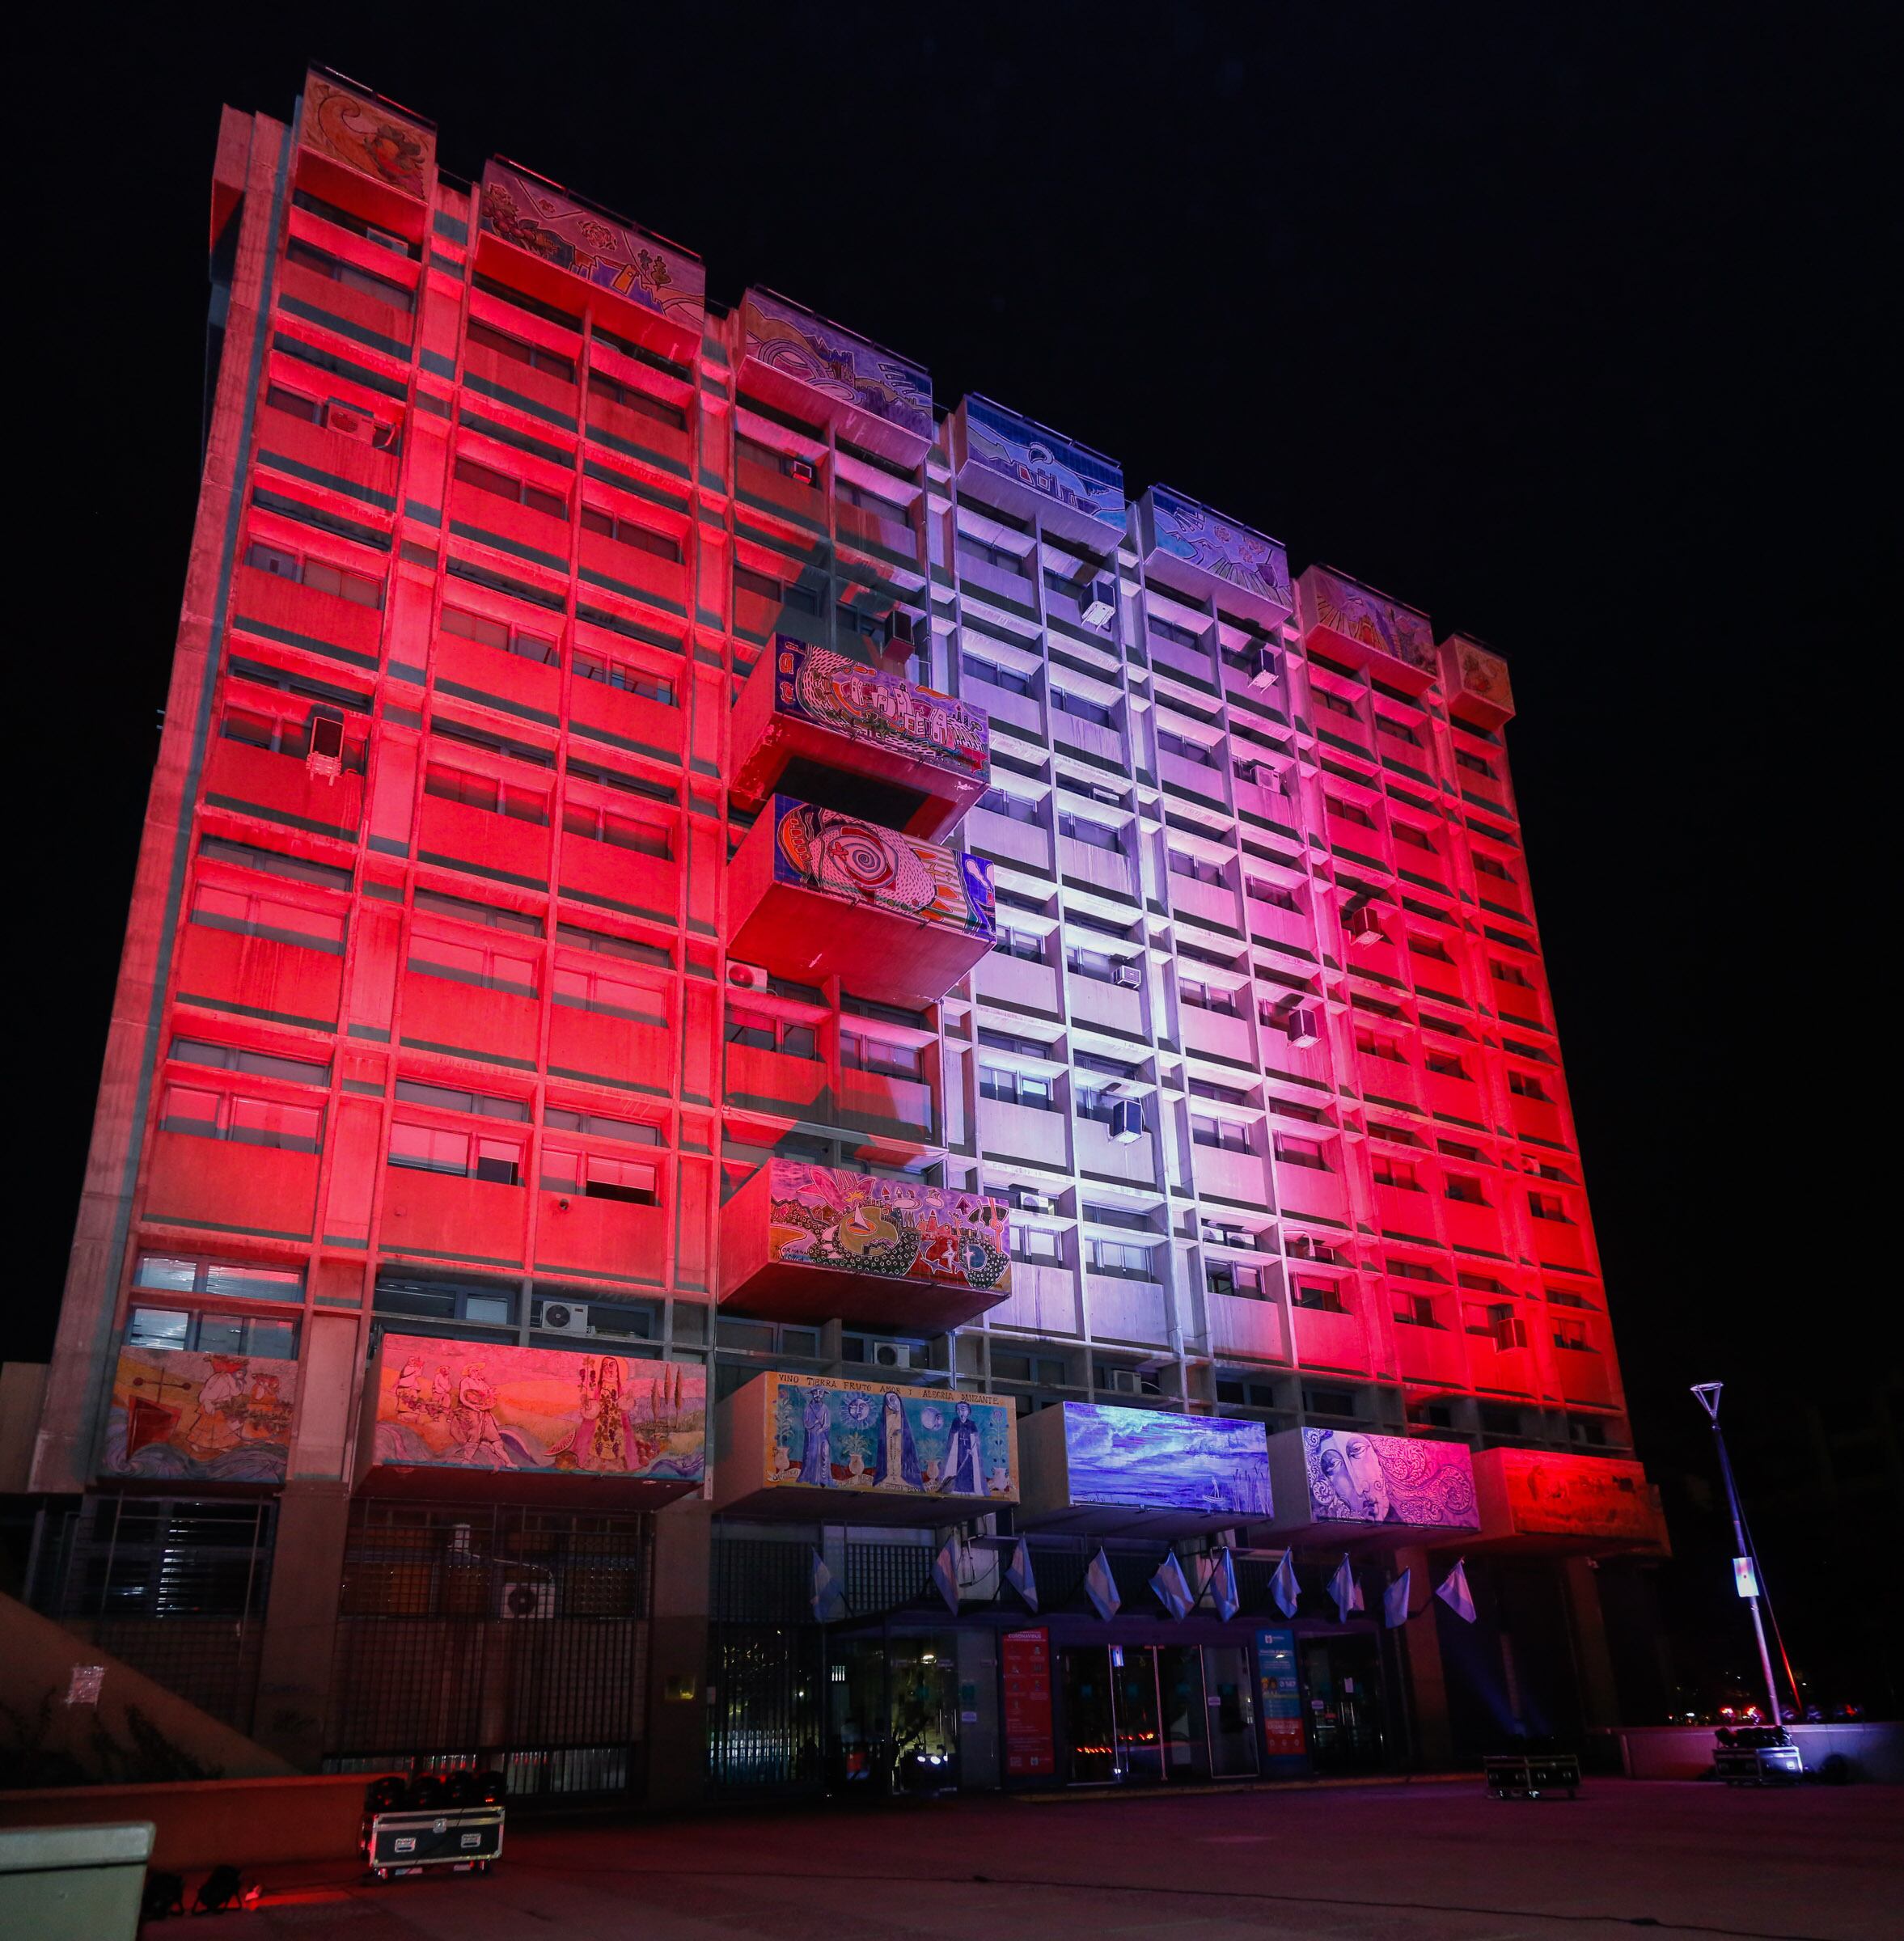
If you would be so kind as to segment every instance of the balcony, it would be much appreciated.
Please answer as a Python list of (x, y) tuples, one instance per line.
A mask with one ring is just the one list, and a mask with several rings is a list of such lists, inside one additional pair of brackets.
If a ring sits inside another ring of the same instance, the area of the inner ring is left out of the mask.
[(570, 686), (569, 725), (573, 734), (671, 763), (682, 760), (686, 720), (686, 710), (596, 679), (577, 676)]
[(517, 560), (525, 560), (550, 573), (567, 578), (574, 533), (570, 521), (459, 480), (452, 480), (449, 493), (448, 523), (450, 531)]
[(1145, 1032), (1143, 991), (1079, 974), (1068, 979), (1068, 997), (1073, 1022), (1134, 1039), (1142, 1039)]
[(379, 665), (383, 617), (381, 611), (242, 563), (235, 569), (232, 584), (232, 629), (359, 666), (373, 669)]
[(1180, 1034), (1184, 1050), (1220, 1062), (1253, 1069), (1255, 1061), (1250, 1025), (1244, 1017), (1194, 1005), (1182, 1004), (1178, 1014)]
[(1491, 1205), (1444, 1199), (1441, 1209), (1449, 1241), (1457, 1249), (1499, 1256), (1504, 1253), (1500, 1215)]
[(680, 866), (672, 856), (660, 856), (565, 830), (562, 844), (559, 890), (562, 895), (625, 913), (672, 924), (678, 920)]
[(923, 1144), (931, 1143), (936, 1136), (935, 1104), (932, 1087), (921, 1082), (875, 1072), (850, 1069), (842, 1072), (839, 1095), (839, 1123), (855, 1129)]
[(1302, 911), (1285, 909), (1257, 896), (1246, 899), (1245, 910), (1247, 931), (1254, 939), (1276, 945), (1313, 961), (1318, 954), (1318, 941), (1313, 920)]
[(260, 413), (257, 450), (257, 464), (300, 478), (310, 479), (365, 505), (387, 513), (395, 511), (398, 466), (396, 453), (306, 418), (268, 407)]
[(1008, 1215), (1002, 1202), (901, 1179), (855, 1173), (776, 1158), (762, 1165), (729, 1199), (721, 1215), (721, 1305), (753, 1317), (818, 1324), (831, 1319), (920, 1334), (963, 1325), (999, 1305), (1010, 1293), (1012, 1267), (1005, 1250)]
[(528, 1070), (535, 1065), (541, 1006), (536, 996), (428, 974), (412, 966), (405, 970), (400, 983), (400, 1040), (405, 1045)]
[(1127, 1143), (1112, 1140), (1107, 1126), (1096, 1120), (1081, 1118), (1074, 1121), (1078, 1169), (1090, 1178), (1153, 1187), (1156, 1183), (1155, 1136), (1148, 1131)]
[(1430, 1070), (1426, 1074), (1425, 1082), (1428, 1106), (1433, 1115), (1472, 1126), (1486, 1124), (1485, 1106), (1479, 1086), (1470, 1080), (1458, 1078)]
[(1059, 1007), (1057, 973), (1051, 966), (995, 950), (980, 963), (974, 975), (974, 988), (980, 1000), (1056, 1017)]
[(1278, 1212), (1285, 1217), (1310, 1218), (1338, 1225), (1346, 1225), (1348, 1219), (1348, 1197), (1343, 1173), (1332, 1169), (1280, 1161), (1274, 1167)]
[(1172, 907), (1178, 914), (1195, 920), (1212, 924), (1225, 931), (1241, 935), (1238, 899), (1235, 891), (1225, 885), (1208, 883), (1174, 871), (1170, 873), (1169, 884)]
[(981, 1096), (978, 1108), (978, 1127), (980, 1148), (988, 1156), (1042, 1165), (1060, 1170), (1069, 1168), (1065, 1133), (1068, 1119), (1064, 1113)]
[(1060, 870), (1067, 880), (1097, 890), (1115, 900), (1130, 901), (1133, 894), (1133, 875), (1129, 861), (1120, 849), (1100, 848), (1068, 836), (1060, 836), (1058, 845)]
[(580, 576), (585, 586), (603, 588), (638, 603), (662, 609), (679, 618), (688, 617), (690, 579), (686, 565), (584, 527), (580, 535)]
[(1588, 1406), (1611, 1407), (1617, 1399), (1611, 1364), (1607, 1356), (1595, 1346), (1570, 1348), (1556, 1347), (1554, 1358), (1561, 1395), (1568, 1403)]
[(1593, 1272), (1593, 1265), (1584, 1228), (1573, 1219), (1533, 1218), (1530, 1223), (1536, 1256), (1543, 1267), (1583, 1273)]
[(725, 1096), (728, 1104), (738, 1109), (791, 1120), (802, 1119), (830, 1124), (834, 1118), (832, 1092), (825, 1062), (737, 1043), (726, 1046)]
[(397, 359), (408, 360), (415, 326), (413, 315), (297, 263), (286, 260), (279, 263), (277, 304), (281, 311)]
[(1373, 666), (1389, 682), (1414, 692), (1426, 688), (1439, 673), (1440, 661), (1427, 615), (1321, 566), (1311, 565), (1297, 578), (1297, 612), (1306, 645), (1312, 639), (1329, 654), (1356, 666)]
[(1293, 1306), (1290, 1313), (1297, 1362), (1305, 1368), (1322, 1368), (1366, 1374), (1369, 1369), (1369, 1349), (1362, 1320), (1356, 1313)]
[(475, 391), (511, 406), (544, 422), (573, 432), (578, 423), (579, 392), (577, 384), (552, 372), (541, 370), (487, 345), (471, 341), (464, 346), (464, 381)]
[(1049, 875), (1052, 865), (1050, 832), (1035, 823), (1021, 822), (1008, 816), (984, 809), (973, 809), (963, 830), (967, 845), (1008, 866), (1018, 864), (1035, 875)]
[(1236, 1355), (1257, 1360), (1287, 1360), (1288, 1350), (1281, 1309), (1272, 1301), (1210, 1292), (1205, 1297), (1209, 1351), (1215, 1355)]
[(1082, 756), (1094, 766), (1121, 773), (1127, 768), (1122, 732), (1116, 728), (1103, 725), (1054, 707), (1050, 713), (1054, 741), (1060, 748)]
[(1467, 1386), (1467, 1359), (1465, 1335), (1449, 1329), (1397, 1320), (1394, 1329), (1400, 1376), (1409, 1385), (1433, 1390), (1462, 1390)]
[[(878, 815), (883, 825), (931, 842), (951, 829), (985, 790), (989, 763), (987, 720), (976, 708), (823, 649), (782, 635), (756, 662), (734, 709), (732, 794), (743, 806), (753, 807), (773, 794), (790, 768), (827, 771), (830, 795)], [(857, 778), (831, 787), (833, 776)]]
[(455, 634), (440, 634), (434, 653), (434, 676), (438, 691), (548, 725), (559, 721), (561, 687), (561, 669)]
[(666, 1284), (672, 1217), (671, 1210), (662, 1206), (644, 1206), (608, 1199), (543, 1192), (538, 1196), (535, 1267), (544, 1271), (598, 1276), (604, 1279), (659, 1287)]
[(1087, 1314), (1092, 1338), (1152, 1347), (1167, 1346), (1170, 1341), (1170, 1303), (1167, 1291), (1157, 1283), (1087, 1272), (1085, 1278)]
[(1259, 1209), (1266, 1207), (1267, 1199), (1263, 1160), (1255, 1153), (1196, 1143), (1192, 1147), (1195, 1182), (1198, 1195), (1214, 1197), (1230, 1204)]
[(454, 1174), (391, 1166), (386, 1168), (379, 1244), (385, 1250), (519, 1267), (524, 1258), (527, 1195), (522, 1188)]
[(842, 499), (836, 503), (836, 540), (842, 553), (861, 552), (878, 562), (916, 567), (918, 555), (918, 537), (913, 526), (901, 518), (882, 515), (866, 507), (855, 505)]
[(679, 1047), (676, 1035), (665, 1027), (606, 1012), (587, 1009), (557, 1001), (550, 1009), (547, 1058), (550, 1076), (578, 1078), (641, 1091), (666, 1094), (671, 1090)]
[(336, 953), (195, 923), (188, 924), (180, 934), (176, 993), (178, 1003), (239, 1012), (277, 1021), (334, 1030), (339, 1018), (344, 957)]
[(551, 836), (548, 827), (426, 793), (421, 800), (419, 813), (418, 851), (420, 858), (534, 890), (547, 890)]
[(685, 480), (691, 474), (692, 436), (684, 426), (678, 428), (649, 413), (625, 406), (592, 389), (587, 402), (588, 435), (615, 451)]
[(142, 1213), (150, 1220), (291, 1239), (309, 1239), (313, 1232), (319, 1155), (184, 1133), (159, 1131), (154, 1137), (146, 1173)]
[(989, 954), (996, 936), (990, 865), (870, 822), (776, 795), (770, 798), (729, 867), (730, 955), (812, 985), (836, 976), (854, 993), (878, 1001), (919, 1008), (935, 1003)]
[(1635, 1550), (1665, 1550), (1668, 1536), (1654, 1492), (1639, 1462), (1555, 1452), (1496, 1448), (1483, 1451), (1472, 1459), (1483, 1541), (1496, 1546), (1546, 1554), (1610, 1553)]
[(1070, 1268), (1015, 1260), (1013, 1266), (1011, 1292), (1008, 1298), (991, 1311), (988, 1325), (1026, 1330), (1048, 1336), (1075, 1336), (1081, 1333), (1077, 1283)]
[(1160, 780), (1166, 785), (1212, 806), (1222, 806), (1225, 801), (1224, 771), (1217, 766), (1193, 762), (1166, 750), (1159, 755)]
[(1043, 739), (1043, 709), (1035, 696), (1019, 693), (967, 673), (961, 680), (962, 692), (975, 706), (982, 709), (988, 719), (1004, 721), (1021, 729), (1033, 739), (1040, 742)]
[(1554, 1101), (1510, 1094), (1508, 1102), (1513, 1127), (1517, 1136), (1535, 1143), (1558, 1148), (1566, 1148), (1565, 1124), (1559, 1106)]
[(814, 535), (823, 535), (827, 528), (827, 497), (817, 481), (806, 482), (792, 476), (779, 465), (752, 456), (744, 450), (736, 455), (734, 496), (738, 503), (769, 514)]
[(211, 745), (205, 770), (205, 800), (208, 806), (223, 808), (316, 835), (353, 842), (362, 818), (363, 780), (353, 772), (332, 776), (312, 771), (303, 757), (283, 754), (221, 737)]

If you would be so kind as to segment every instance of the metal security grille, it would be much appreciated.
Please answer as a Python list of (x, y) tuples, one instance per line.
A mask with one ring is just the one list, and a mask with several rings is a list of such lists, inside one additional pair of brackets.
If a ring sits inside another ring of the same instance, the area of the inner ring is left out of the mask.
[(854, 1618), (869, 1617), (920, 1601), (928, 1589), (934, 1552), (924, 1546), (848, 1541), (846, 1547), (844, 1592), (849, 1613)]
[(327, 1762), (334, 1770), (469, 1764), (502, 1767), (518, 1796), (624, 1791), (636, 1776), (645, 1727), (652, 1544), (648, 1518), (538, 1512), (514, 1507), (423, 1504), (360, 1499), (353, 1506), (342, 1583)]
[(166, 1498), (99, 1495), (86, 1498), (47, 1533), (34, 1591), (35, 1602), (71, 1629), (210, 1715), (248, 1734), (252, 1729), (263, 1620), (269, 1583), (276, 1505), (268, 1501), (209, 1501)]
[(717, 1526), (713, 1547), (710, 1617), (715, 1621), (739, 1623), (797, 1624), (810, 1621), (812, 1553), (807, 1544), (729, 1537)]
[(784, 1626), (717, 1622), (710, 1626), (709, 1689), (709, 1786), (715, 1797), (819, 1785), (823, 1778), (824, 1669), (820, 1628), (813, 1625)]

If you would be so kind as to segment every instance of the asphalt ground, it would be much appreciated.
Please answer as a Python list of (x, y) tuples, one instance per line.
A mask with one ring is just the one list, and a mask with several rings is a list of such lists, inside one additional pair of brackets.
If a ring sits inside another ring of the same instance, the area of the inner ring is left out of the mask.
[[(237, 1920), (240, 1940), (479, 1941), (558, 1935), (572, 1941), (961, 1941), (1023, 1937), (1111, 1941), (1233, 1941), (1264, 1937), (1393, 1941), (1592, 1941), (1641, 1929), (1745, 1941), (1898, 1941), (1904, 1935), (1904, 1789), (1866, 1787), (1734, 1791), (1711, 1784), (1589, 1780), (1577, 1799), (1493, 1800), (1475, 1780), (1242, 1793), (1093, 1796), (1039, 1803), (983, 1797), (896, 1807), (514, 1823), (493, 1872), (369, 1884), (350, 1866), (266, 1869), (263, 1905)], [(143, 1937), (184, 1936), (176, 1924), (151, 1923)]]

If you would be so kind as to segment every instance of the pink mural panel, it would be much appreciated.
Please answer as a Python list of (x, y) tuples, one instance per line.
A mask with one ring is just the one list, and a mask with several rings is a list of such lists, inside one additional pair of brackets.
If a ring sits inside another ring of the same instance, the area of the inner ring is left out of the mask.
[(1462, 1530), (1476, 1529), (1479, 1523), (1470, 1451), (1463, 1444), (1345, 1431), (1307, 1428), (1301, 1431), (1312, 1516), (1317, 1521)]
[(422, 199), (428, 194), (435, 163), (436, 137), (429, 126), (401, 113), (373, 95), (341, 86), (337, 80), (314, 71), (307, 78), (303, 96), (301, 137), (304, 146), (406, 194)]
[(104, 1475), (195, 1482), (281, 1482), (286, 1472), (298, 1369), (295, 1360), (130, 1346), (122, 1348), (116, 1368), (101, 1471)]
[(1008, 1292), (1010, 1283), (1007, 1215), (1004, 1203), (977, 1194), (775, 1158), (769, 1161), (768, 1248), (772, 1258), (781, 1264), (823, 1267), (848, 1272)]
[(1305, 632), (1322, 629), (1425, 673), (1434, 673), (1437, 664), (1431, 625), (1426, 616), (1376, 591), (1317, 565), (1303, 572), (1297, 584), (1299, 611)]

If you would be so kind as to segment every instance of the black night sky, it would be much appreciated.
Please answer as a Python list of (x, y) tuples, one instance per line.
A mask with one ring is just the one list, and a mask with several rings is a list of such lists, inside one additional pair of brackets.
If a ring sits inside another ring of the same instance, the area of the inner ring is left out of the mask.
[[(1845, 1626), (1839, 1593), (1894, 1611), (1901, 1535), (1896, 1261), (1867, 1212), (1890, 1202), (1859, 1120), (1884, 1108), (1874, 1059), (1894, 950), (1878, 934), (1894, 877), (1867, 852), (1882, 711), (1872, 692), (1896, 630), (1865, 576), (1897, 543), (1876, 510), (1898, 489), (1879, 418), (1885, 226), (1867, 212), (1878, 175), (1880, 54), (1858, 42), (1871, 9), (1022, 6), (927, 9), (840, 3), (823, 7), (73, 9), (15, 70), (16, 163), (35, 187), (15, 215), (15, 475), (46, 537), (11, 574), (28, 598), (14, 655), (45, 697), (25, 751), (42, 779), (17, 842), (36, 932), (15, 1029), (51, 1055), (21, 1140), (9, 1352), (44, 1354), (63, 1273), (196, 497), (209, 161), (221, 102), (286, 116), (312, 57), (437, 119), (444, 167), (466, 178), (503, 152), (700, 251), (718, 298), (760, 280), (924, 362), (943, 403), (978, 389), (1119, 457), (1132, 493), (1158, 478), (1411, 602), (1508, 654), (1521, 710), (1509, 739), (1541, 921), (1640, 1452), (1666, 1486), (1679, 1550), (1667, 1602), (1693, 1664), (1749, 1659), (1720, 1533), (1683, 1483), (1713, 1474), (1690, 1381), (1724, 1377), (1739, 1464), (1793, 1657), (1840, 1694), (1882, 1703), (1878, 1624)], [(1809, 1417), (1865, 1427), (1833, 1456)]]

